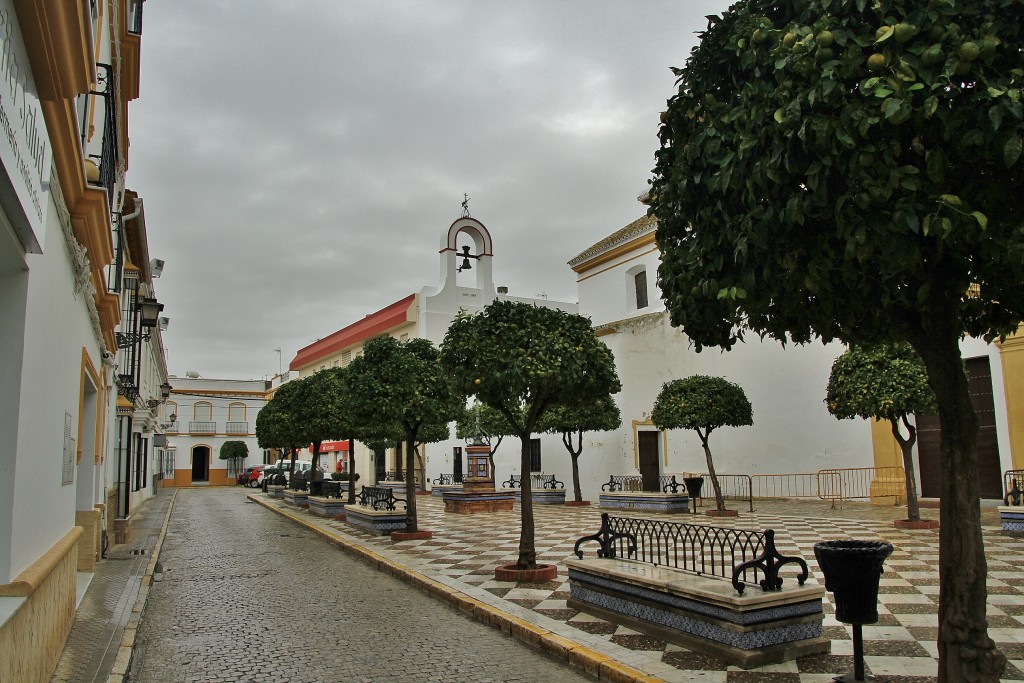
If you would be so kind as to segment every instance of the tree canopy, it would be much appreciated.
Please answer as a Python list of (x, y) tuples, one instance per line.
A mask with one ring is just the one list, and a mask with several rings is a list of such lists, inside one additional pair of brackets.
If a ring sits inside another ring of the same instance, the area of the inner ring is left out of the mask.
[[(909, 521), (920, 520), (912, 449), (916, 441), (916, 427), (910, 420), (910, 416), (917, 414), (933, 414), (938, 410), (934, 394), (928, 383), (926, 370), (919, 356), (908, 343), (883, 345), (869, 349), (854, 346), (837, 358), (832, 367), (828, 381), (825, 402), (830, 413), (838, 419), (860, 418), (882, 420), (890, 423), (892, 433), (901, 448), (906, 484), (906, 493)], [(905, 437), (901, 430), (901, 423), (909, 434)]]
[(293, 380), (279, 386), (272, 397), (259, 412), (256, 419), (256, 434), (259, 447), (267, 449), (274, 448), (285, 450), (291, 449), (293, 463), (296, 455), (295, 449), (304, 445), (304, 438), (301, 425), (298, 421), (296, 403), (300, 399), (301, 387), (298, 380)]
[(344, 374), (347, 368), (338, 367), (321, 370), (312, 375), (297, 380), (300, 384), (294, 403), (294, 418), (303, 437), (302, 444), (312, 446), (312, 467), (317, 468), (319, 459), (321, 443), (326, 440), (339, 440), (351, 437), (354, 431), (344, 385)]
[(698, 346), (732, 347), (747, 329), (782, 341), (840, 340), (853, 345), (907, 340), (922, 357), (938, 403), (942, 437), (939, 681), (997, 681), (1005, 661), (985, 632), (986, 564), (981, 536), (975, 449), (977, 428), (961, 366), (959, 340), (964, 333), (989, 339), (1015, 331), (1024, 316), (1024, 214), (1021, 89), (1024, 66), (1024, 3), (1009, 0), (931, 1), (740, 0), (721, 16), (714, 16), (678, 76), (678, 89), (664, 113), (649, 202), (658, 222), (657, 239), (663, 255), (658, 278), (672, 320)]
[(660, 429), (688, 429), (696, 432), (702, 444), (716, 500), (717, 511), (725, 510), (724, 501), (713, 462), (708, 438), (715, 429), (726, 426), (743, 426), (752, 424), (752, 408), (742, 388), (720, 377), (695, 375), (685, 378), (666, 382), (657, 396), (651, 415), (652, 422)]
[(219, 453), (219, 459), (223, 460), (236, 459), (244, 459), (248, 456), (249, 452), (247, 444), (243, 441), (239, 440), (230, 440), (224, 442), (221, 446)]
[(458, 315), (449, 328), (442, 344), (441, 364), (450, 375), (458, 391), (498, 411), (521, 440), (521, 534), (517, 567), (525, 569), (536, 568), (532, 498), (530, 484), (530, 438), (543, 414), (554, 405), (573, 401), (590, 402), (621, 389), (611, 352), (595, 335), (588, 318), (556, 309), (509, 301), (496, 301), (476, 315)]
[(583, 433), (594, 431), (608, 431), (616, 429), (621, 425), (621, 413), (611, 395), (605, 395), (590, 403), (582, 403), (558, 404), (547, 411), (542, 417), (537, 429), (542, 432), (560, 435), (563, 443), (570, 455), (571, 459), (574, 493), (574, 497), (577, 502), (583, 501), (579, 475), (578, 459), (582, 452)]

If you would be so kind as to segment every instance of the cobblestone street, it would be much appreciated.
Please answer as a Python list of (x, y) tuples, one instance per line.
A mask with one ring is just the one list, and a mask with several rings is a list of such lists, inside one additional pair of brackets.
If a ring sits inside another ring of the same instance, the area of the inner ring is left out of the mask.
[(176, 498), (158, 568), (139, 630), (129, 680), (138, 683), (241, 681), (359, 681), (459, 681), (571, 682), (591, 679), (496, 630), (468, 618), (444, 604), (342, 552), (310, 532), (230, 491), (208, 490), (181, 491)]

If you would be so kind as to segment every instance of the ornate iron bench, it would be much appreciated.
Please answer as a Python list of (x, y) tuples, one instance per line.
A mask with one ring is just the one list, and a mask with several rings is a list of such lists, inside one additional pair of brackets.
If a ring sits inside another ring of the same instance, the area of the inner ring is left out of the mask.
[(360, 491), (356, 496), (357, 504), (375, 510), (395, 511), (397, 503), (401, 503), (404, 508), (406, 505), (406, 500), (395, 496), (393, 489), (384, 487), (370, 486), (363, 486)]
[[(626, 491), (639, 492), (643, 490), (643, 483), (641, 475), (610, 475), (610, 480), (602, 485), (601, 490), (609, 492), (621, 492)], [(663, 493), (678, 493), (680, 488), (684, 486), (677, 481), (675, 475), (659, 475), (659, 487)]]
[[(564, 489), (564, 483), (559, 480), (552, 474), (530, 474), (531, 488), (535, 490), (545, 490)], [(502, 488), (522, 488), (522, 477), (518, 474), (511, 474), (509, 479), (502, 483)]]
[(450, 474), (442, 473), (436, 478), (430, 481), (434, 486), (454, 485), (463, 484), (463, 474)]
[[(599, 532), (578, 539), (573, 550), (579, 559), (566, 559), (570, 582), (569, 608), (582, 610), (687, 647), (708, 651), (746, 669), (802, 656), (830, 652), (831, 642), (822, 635), (824, 588), (819, 585), (803, 585), (808, 577), (807, 563), (800, 557), (780, 555), (774, 543), (774, 531), (731, 529), (638, 518), (611, 517), (604, 512)], [(784, 588), (779, 569), (788, 564), (797, 565), (796, 585)], [(585, 558), (581, 546), (592, 541), (598, 544), (597, 558)], [(762, 591), (745, 591), (748, 586), (759, 586)]]

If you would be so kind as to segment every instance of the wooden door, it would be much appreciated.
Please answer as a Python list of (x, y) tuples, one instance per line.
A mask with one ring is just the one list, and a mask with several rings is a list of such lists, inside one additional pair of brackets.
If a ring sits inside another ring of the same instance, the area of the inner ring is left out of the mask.
[(637, 435), (638, 443), (639, 467), (642, 480), (642, 491), (647, 492), (660, 492), (660, 467), (658, 443), (660, 432), (656, 431), (638, 431)]
[[(977, 441), (977, 453), (979, 490), (981, 498), (1001, 499), (1003, 495), (990, 364), (988, 356), (966, 359), (969, 389), (972, 405), (979, 422), (979, 429)], [(922, 497), (940, 497), (941, 464), (940, 443), (941, 432), (937, 415), (917, 415), (918, 439), (917, 448), (921, 478)]]

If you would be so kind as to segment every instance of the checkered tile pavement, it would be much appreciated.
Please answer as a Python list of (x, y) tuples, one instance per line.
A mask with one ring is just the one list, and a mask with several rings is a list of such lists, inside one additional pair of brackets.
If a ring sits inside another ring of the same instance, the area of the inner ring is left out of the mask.
[[(516, 562), (520, 529), (518, 506), (510, 513), (446, 514), (439, 496), (418, 497), (419, 528), (434, 532), (431, 540), (396, 544), (387, 537), (372, 536), (343, 523), (310, 516), (311, 522), (351, 542), (362, 544), (412, 569), (645, 672), (671, 682), (700, 680), (712, 683), (823, 683), (853, 670), (852, 628), (833, 619), (833, 606), (826, 601), (825, 635), (832, 639), (832, 653), (744, 671), (712, 657), (647, 636), (567, 607), (569, 588), (563, 560), (571, 556), (575, 539), (598, 531), (601, 509), (535, 505), (537, 562), (560, 565), (556, 581), (514, 585), (493, 580), (494, 566)], [(886, 562), (880, 586), (878, 624), (862, 627), (867, 671), (892, 683), (926, 683), (936, 680), (937, 665), (938, 531), (899, 531), (891, 523), (906, 511), (849, 503), (835, 512), (815, 503), (795, 501), (759, 503), (754, 514), (742, 510), (738, 518), (711, 520), (702, 516), (641, 514), (679, 521), (754, 529), (774, 528), (780, 553), (802, 555), (811, 569), (811, 582), (821, 581), (812, 548), (817, 541), (839, 539), (886, 540), (895, 548)], [(1024, 681), (1024, 571), (1015, 560), (1024, 550), (1024, 540), (1001, 535), (997, 517), (989, 514), (982, 518), (989, 566), (989, 633), (1009, 660), (1003, 681)]]

